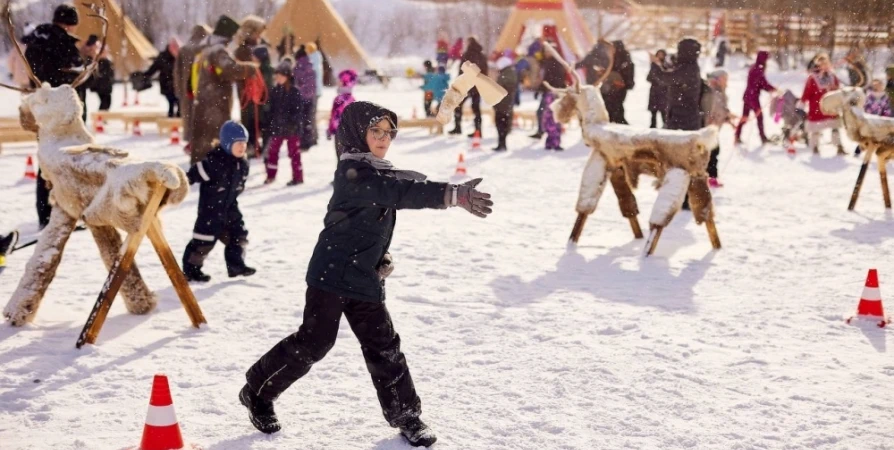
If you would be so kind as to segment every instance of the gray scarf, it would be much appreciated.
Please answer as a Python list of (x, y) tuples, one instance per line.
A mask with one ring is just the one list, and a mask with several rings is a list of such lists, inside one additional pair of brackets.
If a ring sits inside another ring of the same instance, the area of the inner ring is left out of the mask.
[(351, 160), (364, 162), (379, 170), (396, 170), (390, 161), (377, 157), (371, 153), (363, 152), (365, 153), (352, 153), (344, 152), (340, 157), (340, 161)]

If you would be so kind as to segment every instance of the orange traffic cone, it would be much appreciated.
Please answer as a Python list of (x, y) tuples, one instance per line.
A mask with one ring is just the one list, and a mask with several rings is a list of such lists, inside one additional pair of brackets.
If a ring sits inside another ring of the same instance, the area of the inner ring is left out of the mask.
[(473, 135), (472, 139), (471, 148), (473, 150), (480, 150), (481, 148), (481, 135), (480, 130), (476, 130)]
[(135, 120), (133, 124), (133, 135), (136, 136), (142, 136), (142, 133), (140, 128), (140, 124), (139, 120)]
[(885, 317), (879, 287), (877, 269), (870, 269), (865, 284), (864, 290), (858, 305), (856, 316), (852, 316), (845, 321), (850, 324), (854, 318), (861, 320), (877, 321), (877, 327), (885, 327), (890, 321)]
[(154, 378), (148, 411), (140, 446), (140, 450), (167, 450), (180, 449), (184, 447), (179, 425), (176, 419), (168, 380), (165, 375), (157, 374)]
[(458, 159), (458, 163), (457, 163), (455, 175), (461, 175), (463, 176), (467, 175), (466, 165), (465, 163), (464, 154), (460, 152)]
[(171, 131), (170, 145), (179, 145), (180, 143), (180, 135), (179, 130), (177, 125), (173, 125)]
[(123, 98), (122, 107), (128, 107), (128, 97), (126, 91), (125, 94)]
[(97, 115), (95, 120), (94, 123), (94, 128), (96, 133), (104, 133), (104, 122), (101, 115)]
[(33, 161), (33, 157), (29, 155), (26, 161), (26, 166), (24, 176), (25, 179), (29, 179), (34, 180), (38, 177), (35, 170)]
[(788, 145), (786, 150), (788, 155), (795, 155), (796, 151), (794, 145), (794, 139), (790, 138), (788, 144)]

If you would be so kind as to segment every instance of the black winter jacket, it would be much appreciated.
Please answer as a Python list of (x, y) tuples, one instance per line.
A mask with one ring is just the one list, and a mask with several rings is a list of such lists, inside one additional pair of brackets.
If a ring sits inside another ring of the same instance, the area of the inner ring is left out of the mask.
[(198, 218), (195, 225), (194, 232), (210, 236), (218, 237), (226, 228), (232, 228), (233, 224), (241, 224), (242, 216), (238, 206), (237, 198), (244, 190), (249, 171), (249, 162), (244, 158), (236, 158), (228, 153), (219, 146), (207, 155), (206, 159), (193, 165), (187, 174), (190, 184), (201, 183), (198, 207)]
[(444, 208), (444, 197), (447, 184), (403, 178), (400, 171), (381, 171), (362, 161), (344, 160), (337, 165), (334, 181), (334, 190), (319, 238), (309, 265), (306, 280), (309, 285), (340, 296), (364, 301), (381, 302), (385, 300), (385, 283), (378, 275), (377, 270), (390, 246), (396, 221), (396, 209)]
[(486, 56), (483, 52), (483, 48), (475, 39), (471, 39), (466, 49), (461, 58), (459, 75), (463, 73), (461, 66), (464, 62), (469, 61), (478, 66), (482, 74), (487, 75), (488, 73), (488, 61)]
[(268, 104), (270, 108), (270, 135), (278, 137), (298, 136), (301, 122), (302, 106), (301, 96), (298, 89), (293, 86), (289, 86), (277, 85), (270, 91)]
[(592, 85), (597, 81), (602, 72), (595, 71), (597, 66), (604, 69), (608, 66), (609, 60), (607, 51), (608, 47), (603, 43), (601, 42), (596, 44), (586, 56), (574, 66), (578, 69), (583, 68), (585, 72), (585, 80), (587, 84)]
[(53, 87), (72, 83), (79, 73), (66, 70), (82, 66), (84, 62), (76, 45), (79, 39), (69, 34), (62, 28), (53, 24), (41, 24), (32, 33), (24, 37), (21, 41), (27, 46), (25, 55), (35, 75), (43, 82), (48, 83)]
[(518, 86), (518, 78), (516, 70), (514, 66), (509, 66), (500, 71), (496, 80), (498, 84), (506, 90), (508, 94), (500, 102), (493, 106), (494, 110), (500, 112), (507, 112), (512, 110), (514, 105), (516, 93)]
[(556, 88), (563, 88), (567, 86), (567, 72), (563, 65), (557, 60), (551, 57), (547, 57), (541, 62), (542, 78), (542, 82), (539, 91), (542, 92), (547, 92), (546, 83)]
[(97, 64), (97, 71), (93, 76), (90, 83), (90, 90), (100, 94), (111, 94), (113, 89), (115, 72), (112, 62), (107, 58), (101, 58)]
[(702, 128), (702, 114), (700, 110), (702, 87), (702, 81), (698, 61), (698, 56), (700, 52), (700, 44), (692, 39), (684, 39), (678, 44), (677, 59), (677, 66), (670, 70), (657, 73), (656, 79), (667, 86), (667, 105), (666, 128), (677, 130), (696, 130)]
[(664, 71), (658, 64), (652, 63), (649, 74), (647, 76), (647, 81), (651, 84), (649, 97), (648, 110), (665, 112), (667, 108), (667, 86), (665, 86), (661, 80), (660, 73)]
[(173, 73), (175, 66), (176, 58), (168, 49), (164, 49), (155, 59), (150, 67), (144, 74), (148, 78), (152, 77), (157, 71), (159, 74), (159, 85), (162, 95), (175, 95)]

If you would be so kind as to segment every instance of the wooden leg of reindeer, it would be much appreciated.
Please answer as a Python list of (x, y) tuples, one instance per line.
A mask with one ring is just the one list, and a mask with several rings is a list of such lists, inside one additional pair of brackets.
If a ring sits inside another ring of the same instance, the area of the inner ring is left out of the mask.
[(712, 196), (705, 176), (700, 174), (691, 178), (688, 191), (690, 207), (694, 219), (697, 224), (705, 224), (711, 242), (714, 249), (720, 249), (721, 245), (714, 221), (714, 214)]
[(627, 179), (624, 167), (622, 166), (612, 171), (610, 180), (620, 206), (622, 216), (628, 218), (634, 235), (636, 239), (643, 239), (643, 234), (637, 218), (639, 212), (637, 202)]
[(888, 184), (886, 164), (887, 162), (887, 157), (878, 157), (877, 160), (879, 167), (879, 171), (884, 202), (886, 208), (890, 210), (892, 206), (891, 203), (890, 193)]
[(668, 225), (682, 205), (690, 184), (690, 175), (681, 168), (670, 168), (662, 180), (658, 195), (650, 219), (650, 234), (645, 247), (645, 256), (653, 255), (663, 229)]
[[(122, 283), (121, 292), (126, 308), (131, 314), (146, 314), (153, 310), (157, 303), (157, 297), (145, 283), (135, 262), (134, 262)], [(123, 244), (123, 241), (119, 233), (114, 227), (108, 226), (90, 227), (106, 268), (110, 271), (118, 257)]]
[(148, 230), (147, 235), (156, 251), (175, 289), (194, 328), (199, 328), (200, 324), (207, 323), (191, 289), (163, 233), (160, 221), (156, 218), (150, 226)]
[(873, 155), (878, 148), (863, 145), (864, 153), (864, 160), (862, 165), (854, 188), (848, 208), (849, 211), (853, 211), (855, 207), (866, 173), (869, 164)]
[(577, 243), (583, 230), (584, 225), (588, 216), (594, 212), (604, 190), (608, 173), (605, 160), (599, 152), (594, 151), (586, 165), (581, 182), (578, 201), (576, 207), (578, 215), (570, 237), (571, 242)]
[(69, 216), (59, 207), (53, 207), (49, 223), (42, 231), (33, 254), (26, 266), (25, 271), (16, 290), (10, 299), (3, 312), (4, 316), (9, 320), (13, 326), (21, 326), (33, 320), (46, 291), (53, 279), (62, 257), (64, 247), (76, 226), (77, 220)]

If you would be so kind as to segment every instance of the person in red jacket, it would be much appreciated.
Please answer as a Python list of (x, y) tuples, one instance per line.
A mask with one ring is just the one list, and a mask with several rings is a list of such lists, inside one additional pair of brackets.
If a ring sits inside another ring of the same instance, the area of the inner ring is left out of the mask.
[(834, 72), (828, 55), (821, 53), (814, 58), (813, 65), (800, 100), (808, 106), (808, 112), (806, 128), (808, 135), (808, 145), (814, 154), (818, 154), (819, 140), (823, 130), (832, 129), (832, 139), (838, 150), (838, 155), (846, 155), (842, 145), (839, 129), (841, 125), (840, 119), (836, 116), (824, 115), (820, 107), (820, 101), (825, 93), (840, 89), (840, 82)]

